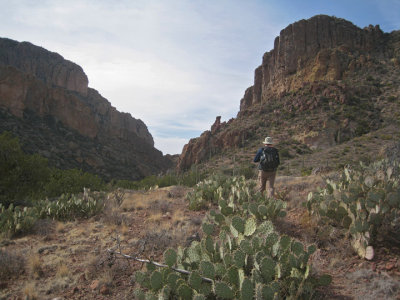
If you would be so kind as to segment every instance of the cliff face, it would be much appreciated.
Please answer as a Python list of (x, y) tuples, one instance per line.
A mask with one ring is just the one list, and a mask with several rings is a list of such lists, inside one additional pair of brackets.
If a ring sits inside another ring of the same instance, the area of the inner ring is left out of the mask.
[(0, 39), (0, 107), (2, 115), (0, 130), (10, 130), (19, 137), (30, 152), (39, 152), (50, 160), (52, 164), (62, 168), (79, 168), (99, 174), (106, 178), (118, 178), (135, 179), (165, 170), (171, 166), (171, 161), (154, 148), (154, 141), (145, 124), (140, 120), (132, 118), (130, 114), (119, 112), (95, 90), (88, 87), (88, 79), (81, 67), (64, 59), (59, 55), (25, 42), (20, 43), (7, 39)]
[[(301, 20), (283, 29), (275, 40), (273, 49), (264, 54), (261, 65), (255, 70), (254, 85), (248, 88), (240, 102), (240, 110), (236, 118), (222, 124), (218, 118), (210, 131), (206, 131), (198, 138), (192, 139), (184, 148), (178, 162), (178, 168), (182, 170), (188, 168), (193, 164), (204, 161), (215, 153), (243, 146), (256, 138), (262, 140), (263, 136), (274, 131), (283, 132), (292, 127), (292, 136), (279, 133), (281, 140), (294, 137), (306, 146), (312, 148), (330, 147), (362, 132), (362, 121), (368, 130), (376, 128), (379, 122), (379, 110), (373, 105), (382, 91), (377, 84), (371, 81), (361, 84), (359, 79), (380, 69), (388, 68), (394, 72), (399, 60), (399, 32), (383, 33), (378, 26), (372, 26), (362, 29), (345, 20), (323, 15), (319, 15), (306, 20)], [(358, 112), (374, 116), (369, 120), (362, 120), (357, 115), (349, 117), (348, 107), (352, 109), (358, 105), (363, 108)], [(306, 114), (315, 116), (313, 123), (317, 129), (301, 120), (300, 115), (306, 118)]]
[(240, 110), (244, 110), (253, 104), (266, 101), (270, 98), (282, 95), (286, 92), (298, 88), (306, 82), (325, 80), (337, 80), (342, 79), (365, 63), (369, 56), (382, 56), (387, 50), (387, 38), (378, 26), (361, 29), (346, 20), (331, 17), (324, 15), (319, 15), (307, 20), (302, 20), (292, 24), (281, 31), (279, 36), (275, 38), (274, 49), (264, 54), (262, 64), (255, 71), (254, 85), (250, 87), (241, 101)]
[(36, 78), (48, 84), (63, 87), (68, 90), (78, 92), (83, 95), (87, 96), (88, 84), (88, 79), (81, 67), (71, 62), (66, 60), (59, 54), (51, 52), (27, 42), (20, 43), (9, 39), (2, 39), (0, 41), (0, 61), (2, 64), (12, 66), (28, 74), (32, 75)]

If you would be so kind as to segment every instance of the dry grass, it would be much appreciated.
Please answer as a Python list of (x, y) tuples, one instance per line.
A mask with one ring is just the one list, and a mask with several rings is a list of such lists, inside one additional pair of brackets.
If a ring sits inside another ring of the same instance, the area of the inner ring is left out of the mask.
[(378, 299), (400, 299), (398, 298), (400, 291), (400, 282), (394, 279), (385, 273), (378, 274), (370, 270), (365, 269), (361, 269), (351, 273), (347, 274), (346, 279), (352, 283), (353, 290), (357, 296), (357, 299), (373, 300)]
[(168, 199), (170, 193), (167, 187), (162, 189), (158, 189), (150, 191), (139, 191), (131, 193), (127, 193), (121, 205), (121, 209), (125, 211), (143, 210), (151, 207), (156, 201), (161, 203), (166, 201), (162, 199)]
[(43, 266), (40, 258), (39, 255), (35, 254), (34, 254), (30, 256), (29, 257), (27, 261), (27, 266), (29, 274), (31, 274), (31, 276), (36, 278), (41, 276), (43, 273)]
[(319, 187), (324, 186), (324, 180), (321, 176), (317, 175), (303, 176), (299, 177), (291, 176), (279, 176), (279, 173), (276, 182), (276, 190), (277, 198), (288, 202), (288, 209), (301, 207), (302, 203), (307, 200), (307, 196), (309, 192), (315, 190)]
[(149, 204), (148, 209), (154, 212), (160, 212), (163, 214), (167, 213), (172, 211), (172, 203), (167, 200), (154, 200)]
[(168, 188), (168, 197), (175, 199), (177, 198), (181, 198), (185, 196), (187, 192), (187, 188), (182, 186), (173, 186)]
[(118, 230), (121, 234), (125, 236), (129, 234), (130, 230), (130, 227), (125, 224), (124, 222), (119, 228), (119, 230)]
[(85, 278), (89, 280), (96, 278), (98, 274), (100, 274), (104, 264), (107, 260), (107, 256), (104, 252), (103, 254), (94, 256), (91, 255), (85, 259), (89, 262), (85, 270)]
[(163, 214), (160, 212), (156, 212), (151, 214), (146, 218), (145, 223), (148, 224), (155, 223), (157, 225), (161, 225), (161, 224), (163, 220)]
[(184, 225), (186, 223), (187, 217), (183, 211), (179, 210), (175, 210), (172, 215), (171, 218), (170, 223), (174, 225), (178, 225), (180, 224)]
[(34, 300), (39, 299), (36, 290), (35, 284), (32, 282), (30, 282), (25, 285), (23, 289), (23, 294), (25, 298), (25, 300)]
[(65, 223), (59, 221), (56, 223), (55, 230), (58, 233), (64, 233), (66, 229)]
[(56, 276), (60, 278), (65, 277), (69, 277), (70, 273), (70, 269), (69, 268), (65, 263), (62, 263), (57, 267)]

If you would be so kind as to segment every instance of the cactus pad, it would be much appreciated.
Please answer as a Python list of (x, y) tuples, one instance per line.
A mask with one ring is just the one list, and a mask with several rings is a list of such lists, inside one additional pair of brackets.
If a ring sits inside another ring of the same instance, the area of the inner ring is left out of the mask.
[(253, 299), (254, 289), (252, 281), (248, 278), (245, 278), (242, 283), (240, 291), (240, 299), (242, 300), (246, 300)]
[(167, 249), (164, 253), (164, 260), (166, 264), (170, 267), (173, 267), (171, 266), (175, 265), (177, 258), (177, 254), (175, 250), (170, 248), (171, 249)]
[(233, 291), (226, 283), (222, 282), (217, 282), (215, 285), (215, 292), (217, 297), (223, 299), (232, 299), (234, 298), (234, 294)]
[(232, 219), (232, 225), (238, 232), (243, 234), (245, 229), (245, 223), (242, 218), (238, 216), (234, 216)]
[(214, 231), (214, 225), (209, 223), (203, 223), (202, 225), (202, 229), (204, 233), (208, 235), (212, 235)]
[(296, 241), (292, 243), (291, 248), (292, 252), (298, 257), (304, 253), (304, 245), (300, 242)]
[(215, 276), (215, 270), (214, 266), (211, 262), (207, 261), (203, 261), (201, 262), (200, 263), (200, 271), (202, 275), (208, 278), (213, 279)]
[(242, 268), (245, 264), (246, 256), (246, 254), (240, 250), (236, 250), (233, 255), (235, 267), (236, 265), (238, 268)]
[(283, 251), (287, 249), (291, 246), (291, 242), (292, 242), (290, 237), (286, 235), (283, 235), (280, 239), (279, 244), (280, 242), (280, 246), (282, 250)]
[(249, 255), (253, 254), (253, 249), (252, 245), (250, 241), (245, 239), (246, 240), (242, 240), (240, 244), (240, 249), (245, 253)]
[(168, 284), (171, 288), (173, 290), (175, 290), (177, 286), (177, 282), (179, 278), (180, 279), (179, 275), (176, 274), (176, 273), (172, 273), (168, 275), (167, 280), (166, 280)]
[(254, 218), (248, 218), (245, 223), (244, 234), (245, 236), (249, 236), (253, 235), (253, 234), (256, 230), (257, 226), (256, 221)]
[(150, 278), (150, 282), (151, 288), (155, 291), (157, 291), (161, 289), (163, 285), (162, 274), (160, 272), (156, 271), (155, 271), (151, 274)]
[(199, 273), (195, 271), (193, 271), (190, 275), (188, 281), (191, 287), (196, 290), (199, 291), (201, 287), (202, 281), (202, 279)]
[(268, 209), (267, 206), (266, 206), (262, 204), (258, 206), (257, 210), (259, 214), (260, 215), (264, 217), (266, 217), (268, 213)]
[(275, 269), (276, 263), (269, 257), (265, 257), (261, 262), (260, 267), (260, 271), (266, 283), (267, 283), (273, 280), (275, 275)]
[(186, 284), (181, 284), (179, 287), (177, 292), (181, 299), (186, 300), (191, 300), (193, 295), (193, 290)]

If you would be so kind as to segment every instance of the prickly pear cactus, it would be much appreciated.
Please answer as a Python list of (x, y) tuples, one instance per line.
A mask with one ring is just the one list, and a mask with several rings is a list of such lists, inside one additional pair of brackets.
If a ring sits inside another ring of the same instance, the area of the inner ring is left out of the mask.
[[(319, 283), (318, 278), (313, 277), (308, 259), (316, 249), (315, 245), (307, 246), (285, 235), (281, 236), (275, 229), (272, 220), (283, 215), (285, 205), (277, 200), (267, 199), (258, 194), (253, 193), (243, 178), (233, 178), (226, 181), (229, 185), (219, 185), (208, 181), (204, 183), (211, 185), (215, 193), (213, 203), (218, 205), (218, 210), (211, 211), (206, 217), (202, 225), (203, 234), (201, 242), (195, 241), (187, 247), (178, 251), (169, 249), (164, 252), (164, 261), (169, 271), (165, 273), (153, 269), (154, 265), (145, 272), (136, 273), (136, 282), (150, 291), (149, 297), (153, 297), (157, 292), (159, 299), (166, 299), (166, 293), (170, 299), (256, 299), (283, 299), (300, 297), (308, 300), (315, 292), (314, 287)], [(190, 274), (182, 274), (174, 270), (177, 267), (186, 269)], [(162, 288), (160, 284), (160, 277), (162, 281)]]
[(325, 189), (309, 194), (306, 205), (311, 215), (315, 216), (320, 223), (326, 225), (331, 222), (338, 226), (342, 227), (344, 231), (348, 232), (352, 238), (352, 245), (354, 250), (361, 258), (372, 259), (374, 253), (373, 249), (378, 233), (383, 240), (386, 233), (393, 230), (396, 222), (396, 219), (400, 212), (400, 171), (399, 162), (390, 162), (383, 160), (368, 166), (361, 165), (359, 170), (344, 169), (340, 182), (327, 181), (327, 185)]

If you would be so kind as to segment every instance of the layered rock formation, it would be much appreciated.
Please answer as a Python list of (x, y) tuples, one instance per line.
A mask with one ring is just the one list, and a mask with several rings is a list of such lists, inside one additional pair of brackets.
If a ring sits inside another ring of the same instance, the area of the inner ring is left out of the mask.
[(346, 76), (348, 72), (352, 72), (366, 62), (369, 56), (381, 56), (388, 50), (387, 45), (388, 37), (380, 30), (379, 26), (370, 26), (364, 29), (359, 28), (348, 21), (324, 15), (319, 15), (307, 20), (302, 20), (292, 24), (281, 31), (279, 36), (275, 38), (274, 49), (264, 54), (262, 64), (255, 71), (254, 85), (247, 90), (240, 104), (240, 110), (244, 110), (253, 104), (266, 101), (270, 98), (282, 95), (286, 92), (300, 87), (306, 82), (325, 80), (339, 80)]
[(9, 39), (0, 39), (0, 62), (5, 65), (12, 66), (28, 74), (32, 75), (36, 78), (48, 84), (63, 87), (71, 91), (75, 91), (86, 96), (88, 89), (88, 79), (81, 67), (65, 59), (59, 54), (51, 52), (27, 42), (20, 43)]
[(48, 158), (51, 164), (63, 168), (79, 168), (99, 174), (108, 179), (137, 179), (144, 176), (164, 171), (172, 165), (171, 160), (163, 156), (161, 152), (154, 148), (154, 141), (145, 124), (140, 120), (133, 118), (130, 114), (119, 112), (95, 90), (88, 87), (88, 79), (80, 66), (64, 59), (59, 55), (25, 42), (21, 43), (7, 39), (0, 39), (0, 108), (1, 112), (0, 131), (8, 130), (18, 136), (24, 144), (23, 148), (31, 152), (38, 152)]
[[(399, 32), (383, 33), (378, 26), (371, 26), (361, 29), (346, 20), (323, 15), (319, 15), (306, 20), (301, 20), (283, 29), (275, 40), (273, 49), (264, 54), (261, 65), (255, 70), (254, 85), (248, 88), (240, 102), (240, 110), (236, 118), (225, 124), (218, 119), (210, 131), (206, 131), (198, 138), (193, 139), (184, 147), (178, 162), (178, 168), (182, 170), (207, 159), (214, 153), (223, 152), (228, 149), (242, 146), (256, 136), (260, 138), (274, 127), (286, 132), (289, 126), (298, 140), (311, 148), (329, 147), (361, 133), (379, 126), (379, 109), (372, 104), (381, 92), (378, 84), (371, 81), (362, 87), (354, 84), (358, 79), (387, 65), (391, 65), (394, 71), (399, 62)], [(298, 125), (284, 121), (308, 112), (327, 119), (314, 122), (319, 125), (315, 129), (298, 119)], [(359, 113), (369, 115), (370, 120), (360, 120), (358, 115), (353, 115), (347, 110), (355, 108), (361, 106)]]

